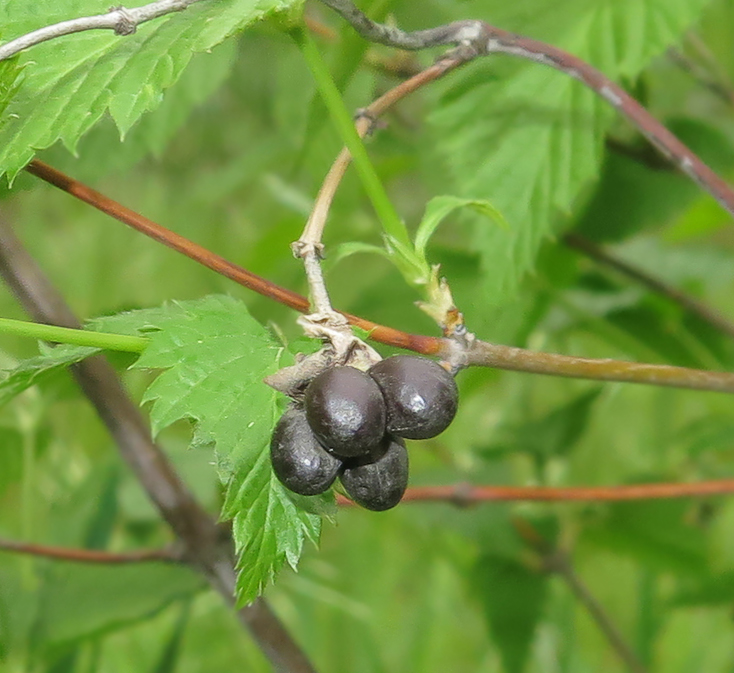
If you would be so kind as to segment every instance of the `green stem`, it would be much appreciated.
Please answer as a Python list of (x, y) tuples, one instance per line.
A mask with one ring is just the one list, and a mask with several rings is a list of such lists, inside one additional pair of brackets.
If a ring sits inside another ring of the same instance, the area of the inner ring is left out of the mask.
[(86, 330), (65, 328), (52, 325), (0, 318), (0, 333), (13, 334), (51, 342), (93, 347), (109, 350), (140, 353), (148, 346), (148, 339), (132, 336), (97, 332)]
[(355, 128), (352, 117), (347, 109), (324, 61), (315, 44), (305, 30), (299, 28), (292, 31), (292, 36), (300, 48), (315, 81), (320, 94), (344, 143), (351, 153), (353, 162), (363, 184), (365, 190), (377, 214), (386, 233), (407, 246), (411, 246), (410, 239), (406, 228), (392, 204), (370, 160), (364, 145)]

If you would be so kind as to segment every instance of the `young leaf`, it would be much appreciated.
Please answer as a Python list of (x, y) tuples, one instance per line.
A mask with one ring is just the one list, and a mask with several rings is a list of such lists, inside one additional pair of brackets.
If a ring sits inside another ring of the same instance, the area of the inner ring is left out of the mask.
[(455, 210), (466, 207), (471, 209), (504, 227), (509, 227), (501, 213), (488, 200), (462, 198), (446, 195), (435, 197), (428, 203), (422, 220), (415, 235), (415, 249), (417, 256), (427, 264), (426, 255), (426, 248), (430, 239), (443, 220)]
[(97, 325), (121, 333), (132, 328), (144, 331), (151, 343), (134, 367), (164, 370), (145, 392), (143, 402), (151, 402), (151, 422), (155, 433), (182, 418), (195, 421), (193, 447), (215, 447), (220, 479), (228, 486), (222, 516), (233, 519), (233, 533), (239, 555), (238, 597), (242, 603), (252, 601), (285, 563), (295, 567), (301, 554), (304, 538), (317, 542), (320, 532), (321, 518), (298, 507), (273, 474), (269, 457), (270, 436), (276, 421), (282, 412), (282, 396), (263, 383), (263, 378), (279, 369), (285, 351), (248, 312), (244, 304), (226, 296), (211, 296), (200, 300), (168, 304), (160, 308), (133, 312), (96, 321)]
[[(297, 4), (297, 0), (222, 0), (218, 2), (202, 2), (139, 26), (135, 34), (122, 38), (109, 31), (88, 31), (37, 45), (21, 56), (21, 62), (25, 67), (23, 84), (8, 109), (8, 122), (0, 131), (0, 174), (7, 172), (11, 180), (33, 156), (36, 150), (48, 147), (59, 140), (73, 153), (80, 138), (109, 110), (123, 137), (142, 114), (160, 105), (163, 92), (177, 81), (194, 53), (208, 51), (228, 37), (270, 14)], [(33, 13), (22, 2), (0, 3), (0, 25), (7, 28), (5, 39), (11, 39), (47, 24), (80, 15), (80, 3), (73, 0), (47, 0), (35, 4)], [(97, 2), (82, 3), (81, 14), (104, 11), (108, 7)]]
[(362, 253), (375, 254), (390, 259), (390, 256), (386, 249), (375, 245), (357, 241), (351, 241), (339, 245), (327, 258), (328, 268), (331, 268), (343, 260), (353, 255)]
[[(576, 80), (533, 63), (517, 67), (509, 77), (489, 79), (447, 99), (431, 117), (438, 150), (453, 174), (460, 196), (489, 199), (504, 215), (511, 226), (507, 229), (476, 222), (474, 244), (482, 256), (486, 300), (500, 303), (511, 299), (522, 276), (532, 268), (542, 241), (560, 228), (559, 216), (567, 213), (599, 170), (603, 136), (613, 118), (611, 108)], [(518, 32), (526, 32), (528, 22), (535, 22), (550, 34), (537, 34), (537, 27), (530, 32), (588, 61), (612, 78), (635, 78), (651, 59), (680, 38), (686, 27), (698, 17), (707, 0), (619, 0), (609, 3), (584, 3), (577, 0), (563, 0), (528, 14), (510, 28)], [(545, 25), (555, 25), (551, 32)], [(536, 16), (545, 13), (541, 22)], [(477, 71), (469, 70), (468, 78)]]

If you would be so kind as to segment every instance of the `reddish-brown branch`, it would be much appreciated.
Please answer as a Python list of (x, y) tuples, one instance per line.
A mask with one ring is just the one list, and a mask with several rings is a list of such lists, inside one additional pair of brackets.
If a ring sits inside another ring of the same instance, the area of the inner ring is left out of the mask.
[(320, 0), (325, 4), (335, 10), (355, 28), (366, 40), (408, 50), (419, 50), (444, 45), (456, 44), (473, 50), (475, 56), (503, 54), (521, 58), (553, 68), (581, 82), (622, 114), (665, 156), (680, 170), (716, 199), (730, 214), (734, 215), (734, 190), (669, 131), (619, 85), (585, 61), (554, 46), (495, 27), (483, 21), (464, 20), (425, 30), (406, 32), (393, 26), (383, 25), (372, 21), (349, 0)]
[[(610, 502), (640, 500), (684, 498), (734, 494), (734, 479), (692, 483), (661, 483), (614, 486), (566, 487), (512, 486), (479, 486), (466, 483), (442, 486), (420, 486), (408, 488), (403, 498), (402, 502), (444, 502), (460, 506), (468, 506), (481, 503), (503, 501), (582, 502)], [(350, 506), (354, 504), (344, 496), (338, 494), (337, 501), (339, 505)]]
[(146, 550), (131, 552), (114, 553), (105, 551), (62, 547), (0, 539), (0, 550), (16, 553), (74, 562), (104, 564), (125, 564), (145, 562), (161, 562), (178, 563), (182, 562), (182, 556), (170, 549)]
[[(542, 353), (514, 347), (489, 343), (477, 340), (465, 351), (459, 353), (465, 366), (479, 366), (547, 375), (607, 381), (625, 382), (732, 393), (734, 389), (734, 374), (605, 359), (590, 359), (550, 353)], [(111, 199), (38, 160), (34, 160), (27, 169), (32, 173), (124, 223), (213, 270), (261, 294), (302, 312), (308, 311), (308, 301), (302, 296), (278, 286), (236, 265), (125, 207)], [(344, 313), (350, 323), (368, 331), (372, 340), (427, 355), (435, 355), (448, 360), (456, 358), (458, 345), (451, 339), (412, 334), (377, 324), (362, 318)]]
[[(262, 295), (300, 312), (308, 312), (309, 301), (299, 294), (279, 286), (233, 263), (176, 233), (167, 229), (39, 160), (34, 160), (26, 167), (29, 172), (138, 231), (222, 275)], [(371, 332), (374, 339), (386, 344), (427, 354), (437, 354), (441, 347), (441, 340), (433, 337), (413, 335), (380, 325), (359, 317), (346, 314), (351, 324)]]

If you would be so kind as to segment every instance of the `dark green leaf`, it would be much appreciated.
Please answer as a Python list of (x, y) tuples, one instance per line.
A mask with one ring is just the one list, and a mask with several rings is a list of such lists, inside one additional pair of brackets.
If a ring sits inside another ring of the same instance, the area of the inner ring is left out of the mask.
[(156, 666), (152, 669), (151, 673), (172, 673), (176, 670), (182, 648), (183, 638), (187, 624), (188, 624), (191, 610), (191, 601), (185, 601), (181, 607), (180, 613), (177, 620), (170, 638), (167, 643)]
[(181, 566), (154, 563), (116, 566), (64, 563), (51, 565), (42, 588), (41, 603), (34, 635), (34, 640), (45, 648), (55, 649), (95, 635), (124, 627), (152, 617), (174, 601), (194, 595), (205, 586), (202, 578), (189, 569)]
[(728, 571), (721, 574), (684, 582), (674, 594), (672, 598), (672, 604), (677, 607), (721, 606), (734, 604), (734, 571)]
[(472, 583), (483, 605), (493, 639), (499, 649), (506, 673), (522, 673), (529, 654), (536, 627), (540, 620), (546, 595), (547, 579), (544, 575), (529, 569), (517, 562), (492, 556), (484, 556), (477, 561), (472, 576)]
[(668, 501), (652, 501), (633, 503), (621, 503), (609, 506), (606, 516), (595, 525), (588, 527), (584, 537), (595, 544), (602, 545), (618, 553), (630, 556), (651, 569), (673, 572), (684, 575), (702, 574), (707, 566), (705, 533), (702, 529), (687, 522), (686, 517), (689, 505), (686, 501)]
[[(701, 188), (679, 173), (669, 164), (644, 140), (627, 150), (638, 155), (623, 154), (613, 149), (606, 155), (598, 188), (576, 225), (581, 232), (596, 241), (618, 241), (646, 228), (667, 224), (698, 196)], [(716, 170), (728, 172), (734, 164), (734, 148), (727, 135), (700, 121), (682, 118), (670, 120), (667, 125), (679, 138)], [(645, 162), (656, 162), (652, 168)]]

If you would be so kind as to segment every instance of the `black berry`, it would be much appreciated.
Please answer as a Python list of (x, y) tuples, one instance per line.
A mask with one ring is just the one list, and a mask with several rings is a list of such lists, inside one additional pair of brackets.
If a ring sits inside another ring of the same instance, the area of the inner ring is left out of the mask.
[(301, 495), (314, 495), (325, 492), (334, 481), (342, 465), (342, 461), (325, 451), (316, 438), (308, 424), (305, 412), (292, 406), (285, 413), (276, 426), (271, 441), (271, 457), (274, 473), (284, 486), (290, 490)]
[(379, 388), (373, 379), (365, 373), (352, 367), (344, 366), (330, 369), (317, 376), (309, 385), (305, 393), (305, 409), (309, 425), (322, 445), (336, 455), (347, 458), (366, 455), (378, 445), (385, 434), (386, 420), (385, 403)]
[(401, 439), (388, 436), (385, 440), (388, 444), (385, 453), (374, 462), (366, 462), (372, 458), (358, 459), (351, 463), (347, 462), (340, 479), (345, 491), (354, 502), (369, 510), (382, 511), (392, 508), (399, 503), (407, 487), (409, 471), (408, 454), (404, 443)]
[(369, 374), (377, 383), (385, 399), (387, 415), (387, 431), (404, 438), (415, 439), (427, 439), (437, 435), (447, 428), (455, 416), (458, 406), (458, 392), (456, 384), (451, 374), (434, 361), (419, 357), (406, 355), (397, 355), (381, 361), (370, 369)]

